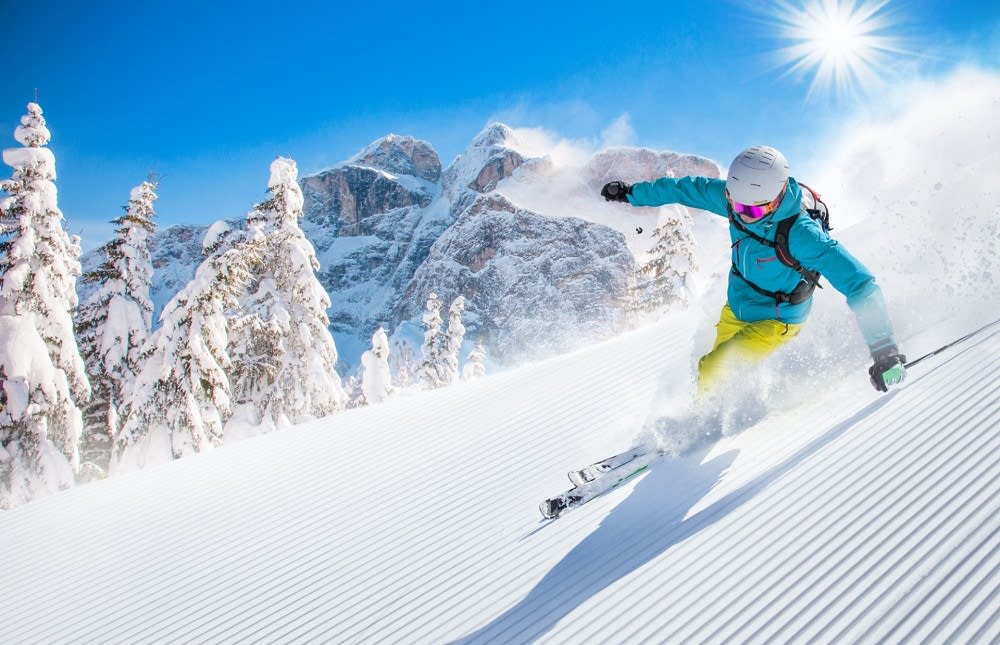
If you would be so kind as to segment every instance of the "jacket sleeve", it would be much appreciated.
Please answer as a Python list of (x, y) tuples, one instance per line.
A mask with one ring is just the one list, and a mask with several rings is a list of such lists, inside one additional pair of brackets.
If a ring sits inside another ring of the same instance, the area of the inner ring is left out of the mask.
[(848, 305), (855, 314), (858, 324), (871, 353), (896, 345), (892, 326), (882, 292), (871, 272), (839, 243), (833, 239), (812, 219), (802, 218), (802, 225), (793, 226), (789, 234), (789, 248), (793, 256), (807, 268), (818, 271), (828, 280), (831, 285), (846, 297)]
[(696, 176), (690, 177), (674, 178), (665, 177), (652, 182), (642, 182), (632, 185), (631, 193), (628, 197), (630, 203), (635, 206), (659, 206), (669, 204), (678, 204), (707, 211), (724, 216), (728, 216), (725, 195), (725, 180)]

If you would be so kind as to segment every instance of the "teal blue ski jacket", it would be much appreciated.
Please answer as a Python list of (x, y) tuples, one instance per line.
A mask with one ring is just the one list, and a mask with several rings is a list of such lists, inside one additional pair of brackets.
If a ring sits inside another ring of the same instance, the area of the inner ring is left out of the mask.
[[(831, 285), (845, 296), (848, 304), (855, 314), (862, 333), (872, 353), (895, 345), (893, 330), (882, 293), (872, 273), (840, 244), (829, 236), (817, 222), (806, 214), (796, 220), (789, 232), (789, 251), (804, 267), (822, 274)], [(665, 178), (633, 185), (628, 200), (633, 206), (658, 206), (675, 203), (729, 217), (724, 180), (704, 177)], [(766, 291), (790, 293), (803, 278), (798, 272), (779, 261), (774, 249), (755, 240), (730, 224), (733, 266), (745, 277)], [(805, 322), (812, 307), (812, 297), (799, 304), (781, 303), (756, 291), (731, 270), (728, 282), (728, 302), (736, 317), (746, 322), (770, 319), (796, 324)], [(775, 212), (757, 222), (745, 224), (746, 228), (762, 238), (774, 241), (778, 221), (800, 214), (801, 207), (801, 189), (794, 178), (790, 178), (784, 198)]]

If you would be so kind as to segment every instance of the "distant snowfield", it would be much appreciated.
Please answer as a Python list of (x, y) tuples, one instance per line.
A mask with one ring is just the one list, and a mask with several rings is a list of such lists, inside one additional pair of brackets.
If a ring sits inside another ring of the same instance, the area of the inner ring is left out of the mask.
[[(11, 510), (0, 517), (0, 542), (13, 545), (4, 567), (5, 602), (0, 614), (7, 642), (222, 641), (468, 642), (597, 642), (860, 639), (993, 641), (1000, 637), (997, 607), (1000, 563), (1000, 334), (987, 335), (915, 369), (905, 388), (879, 397), (858, 373), (797, 409), (770, 412), (757, 426), (684, 458), (657, 462), (643, 478), (552, 523), (541, 523), (536, 506), (542, 498), (568, 487), (565, 471), (628, 446), (662, 382), (688, 372), (692, 331), (668, 319), (585, 351), (433, 393), (403, 397), (159, 467), (70, 490)], [(600, 368), (601, 379), (579, 378)]]

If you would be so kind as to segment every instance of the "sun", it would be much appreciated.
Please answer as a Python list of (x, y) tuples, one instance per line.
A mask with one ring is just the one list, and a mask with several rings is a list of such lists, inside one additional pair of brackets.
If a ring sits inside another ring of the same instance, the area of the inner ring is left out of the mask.
[(781, 38), (790, 44), (777, 50), (782, 65), (788, 67), (785, 75), (812, 76), (807, 99), (819, 94), (850, 95), (873, 86), (888, 73), (893, 58), (905, 53), (898, 38), (886, 33), (894, 25), (886, 8), (890, 0), (812, 0), (796, 3), (782, 0), (779, 4), (777, 19)]

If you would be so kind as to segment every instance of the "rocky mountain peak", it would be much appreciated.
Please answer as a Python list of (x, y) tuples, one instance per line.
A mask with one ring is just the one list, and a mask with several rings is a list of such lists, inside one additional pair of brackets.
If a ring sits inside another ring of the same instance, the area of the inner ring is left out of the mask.
[(302, 179), (305, 219), (309, 226), (320, 226), (333, 235), (369, 235), (378, 222), (373, 218), (399, 209), (413, 207), (426, 208), (439, 193), (442, 174), (440, 157), (430, 144), (412, 137), (390, 134), (375, 141), (349, 160), (337, 166)]
[(397, 175), (409, 175), (433, 183), (440, 182), (442, 169), (439, 155), (429, 143), (412, 137), (390, 134), (375, 141), (346, 163), (346, 165), (356, 165), (372, 167)]
[(500, 146), (511, 147), (515, 139), (513, 130), (505, 124), (498, 122), (494, 122), (489, 125), (475, 137), (469, 148), (487, 148), (493, 146)]
[(516, 139), (513, 130), (507, 125), (500, 123), (493, 123), (478, 134), (468, 148), (456, 158), (444, 175), (444, 191), (453, 204), (453, 214), (457, 215), (475, 199), (475, 195), (493, 191), (501, 180), (510, 177), (527, 159), (515, 149)]

